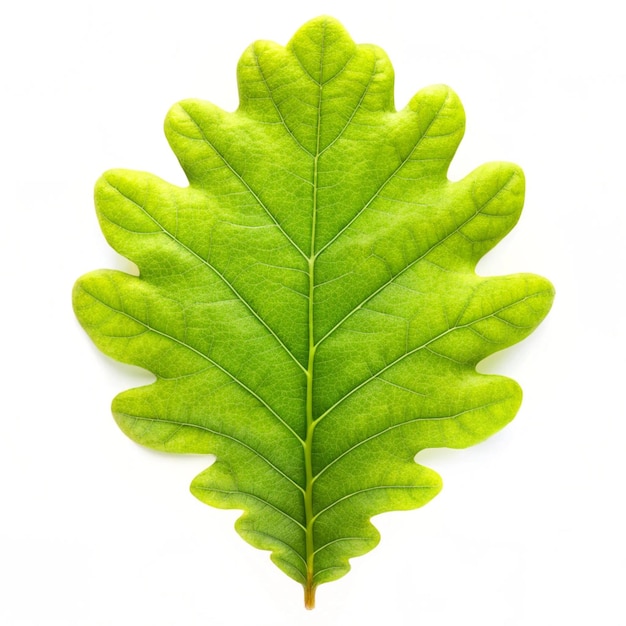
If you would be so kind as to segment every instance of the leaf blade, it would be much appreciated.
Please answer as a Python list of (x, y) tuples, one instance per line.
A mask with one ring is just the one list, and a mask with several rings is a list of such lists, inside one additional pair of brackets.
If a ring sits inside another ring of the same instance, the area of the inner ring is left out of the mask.
[(166, 118), (165, 133), (191, 185), (179, 188), (147, 173), (111, 170), (96, 184), (96, 205), (103, 233), (112, 247), (138, 265), (139, 277), (112, 271), (93, 272), (79, 280), (74, 291), (75, 313), (98, 347), (113, 358), (145, 368), (157, 376), (153, 384), (120, 393), (113, 403), (113, 413), (122, 430), (137, 443), (169, 452), (212, 454), (217, 460), (191, 482), (194, 496), (216, 507), (243, 510), (235, 528), (252, 545), (272, 552), (272, 560), (288, 575), (304, 585), (307, 605), (312, 606), (316, 585), (339, 578), (349, 570), (349, 559), (373, 549), (380, 537), (369, 519), (380, 512), (421, 507), (442, 489), (438, 474), (414, 462), (416, 453), (428, 447), (467, 447), (493, 434), (513, 418), (521, 402), (521, 388), (511, 379), (475, 372), (480, 360), (525, 338), (547, 314), (555, 291), (546, 279), (528, 274), (481, 278), (475, 274), (475, 263), (516, 225), (524, 200), (524, 177), (517, 165), (487, 163), (457, 182), (448, 181), (447, 170), (464, 132), (465, 116), (459, 98), (446, 86), (420, 90), (401, 112), (393, 107), (393, 70), (384, 52), (373, 45), (356, 45), (338, 22), (323, 16), (303, 26), (285, 48), (270, 42), (257, 42), (244, 53), (238, 67), (240, 108), (231, 114), (201, 100), (187, 100), (173, 107)]

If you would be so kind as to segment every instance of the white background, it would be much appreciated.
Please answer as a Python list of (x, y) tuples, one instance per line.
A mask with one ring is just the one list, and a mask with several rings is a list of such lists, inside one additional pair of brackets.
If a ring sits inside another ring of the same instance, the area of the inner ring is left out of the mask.
[[(625, 260), (624, 128), (625, 84), (622, 18), (617, 15), (618, 2), (449, 0), (445, 2), (295, 1), (110, 0), (103, 2), (60, 0), (4, 4), (0, 12), (1, 289), (0, 544), (0, 623), (9, 626), (128, 626), (416, 624), (423, 626), (525, 626), (626, 623), (625, 464), (626, 431), (623, 302)], [(511, 160), (524, 166), (528, 183), (526, 206), (518, 228), (480, 264), (481, 274), (533, 271), (549, 277), (558, 289), (554, 309), (539, 330), (522, 344), (492, 358), (483, 368), (509, 375), (521, 383), (526, 398), (515, 422), (487, 442), (464, 451), (428, 451), (419, 457), (444, 477), (444, 491), (423, 509), (377, 517), (383, 541), (372, 553), (352, 561), (353, 569), (343, 580), (318, 588), (318, 608), (309, 614), (302, 607), (301, 589), (270, 563), (267, 554), (247, 546), (231, 528), (239, 513), (208, 508), (188, 494), (188, 484), (208, 460), (159, 454), (137, 447), (118, 431), (108, 407), (117, 392), (150, 379), (145, 374), (106, 359), (95, 350), (72, 316), (71, 285), (80, 274), (101, 267), (128, 268), (103, 242), (92, 206), (92, 184), (104, 170), (118, 166), (150, 171), (181, 185), (184, 178), (162, 134), (162, 119), (172, 103), (187, 97), (202, 97), (230, 110), (237, 108), (235, 68), (240, 53), (256, 38), (285, 43), (302, 23), (324, 12), (340, 19), (356, 41), (377, 43), (387, 51), (396, 69), (396, 105), (402, 108), (415, 91), (430, 83), (448, 83), (459, 93), (467, 111), (468, 130), (450, 174), (457, 179), (485, 160)]]

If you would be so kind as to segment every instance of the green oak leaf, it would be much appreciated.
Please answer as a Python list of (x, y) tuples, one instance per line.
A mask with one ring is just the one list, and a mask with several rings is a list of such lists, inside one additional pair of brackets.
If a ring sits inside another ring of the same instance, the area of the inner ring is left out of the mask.
[(445, 85), (420, 90), (401, 112), (393, 107), (393, 70), (385, 53), (373, 45), (356, 45), (337, 21), (323, 16), (304, 25), (285, 48), (262, 40), (246, 50), (238, 65), (240, 108), (231, 114), (203, 101), (187, 100), (171, 108), (165, 123), (166, 136), (190, 182), (182, 189), (145, 172), (109, 170), (96, 184), (96, 205), (101, 227), (111, 247), (138, 265), (140, 276), (106, 270), (89, 273), (74, 286), (75, 314), (96, 345), (110, 357), (154, 372), (155, 383), (123, 392), (114, 399), (112, 410), (121, 429), (137, 443), (168, 452), (216, 455), (216, 461), (192, 481), (192, 493), (211, 506), (244, 510), (235, 528), (252, 546), (270, 551), (273, 563), (305, 587), (305, 605), (312, 608), (316, 586), (347, 574), (350, 559), (374, 548), (380, 537), (369, 518), (384, 511), (419, 508), (437, 494), (441, 486), (439, 475), (413, 460), (420, 449), (440, 447), (462, 448), (484, 440), (511, 420), (520, 406), (521, 388), (509, 378), (476, 373), (478, 361), (523, 339), (538, 325), (551, 306), (554, 290), (547, 280), (529, 273), (487, 278), (475, 274), (475, 263), (516, 224), (523, 204), (524, 177), (517, 165), (489, 162), (456, 183), (447, 179), (447, 169), (464, 132), (464, 112), (456, 95)]

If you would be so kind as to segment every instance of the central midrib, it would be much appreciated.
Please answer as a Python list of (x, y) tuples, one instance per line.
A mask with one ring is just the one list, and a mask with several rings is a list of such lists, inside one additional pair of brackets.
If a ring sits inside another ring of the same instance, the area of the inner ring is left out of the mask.
[(316, 144), (313, 168), (313, 191), (311, 225), (311, 236), (308, 261), (309, 281), (308, 312), (308, 359), (306, 377), (307, 381), (306, 402), (306, 436), (304, 449), (305, 463), (305, 490), (304, 497), (305, 505), (306, 563), (305, 608), (314, 609), (315, 599), (314, 568), (315, 550), (313, 536), (313, 526), (315, 518), (313, 508), (313, 481), (312, 450), (315, 421), (313, 413), (313, 382), (315, 355), (316, 349), (314, 327), (315, 262), (316, 258), (315, 242), (316, 238), (316, 223), (318, 203), (318, 166), (320, 155), (321, 117), (323, 78), (324, 38), (321, 43), (318, 88), (317, 124), (316, 133)]

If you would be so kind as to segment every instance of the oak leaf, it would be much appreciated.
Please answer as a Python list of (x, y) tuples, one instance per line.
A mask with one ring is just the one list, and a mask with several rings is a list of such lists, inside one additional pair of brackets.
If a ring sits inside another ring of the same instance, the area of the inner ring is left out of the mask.
[(166, 118), (165, 133), (190, 182), (184, 189), (146, 173), (114, 169), (96, 183), (96, 205), (101, 227), (111, 247), (138, 265), (140, 276), (107, 270), (90, 273), (76, 282), (73, 304), (79, 320), (99, 348), (114, 359), (142, 367), (156, 375), (155, 383), (123, 392), (113, 402), (114, 417), (127, 436), (146, 446), (170, 452), (216, 455), (216, 461), (192, 481), (192, 493), (211, 506), (244, 510), (235, 528), (253, 546), (270, 551), (273, 562), (305, 588), (305, 604), (312, 608), (316, 586), (339, 578), (349, 570), (348, 559), (371, 550), (380, 538), (369, 518), (384, 511), (417, 508), (440, 491), (440, 476), (413, 460), (421, 449), (437, 447), (463, 448), (485, 439), (514, 418), (522, 396), (514, 380), (476, 373), (478, 361), (525, 338), (549, 311), (554, 289), (544, 278), (527, 274), (480, 278), (474, 271), (477, 261), (516, 224), (523, 204), (524, 178), (520, 168), (506, 163), (487, 163), (456, 183), (447, 179), (447, 169), (464, 131), (464, 114), (457, 96), (445, 85), (422, 89), (401, 112), (393, 104), (393, 70), (385, 54), (376, 46), (355, 44), (338, 22), (323, 16), (304, 25), (286, 47), (258, 41), (245, 52), (238, 66), (240, 108), (232, 114), (197, 99), (175, 105)]

